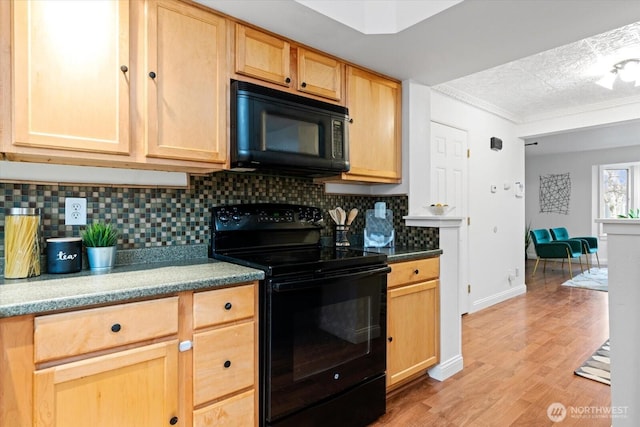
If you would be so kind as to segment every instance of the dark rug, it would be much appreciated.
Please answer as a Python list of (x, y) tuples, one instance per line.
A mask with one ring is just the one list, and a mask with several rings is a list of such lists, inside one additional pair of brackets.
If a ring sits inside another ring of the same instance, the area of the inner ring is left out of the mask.
[(575, 370), (575, 374), (580, 376), (606, 384), (611, 386), (610, 377), (610, 362), (609, 353), (610, 349), (609, 344), (609, 338), (589, 359), (585, 361), (581, 367)]

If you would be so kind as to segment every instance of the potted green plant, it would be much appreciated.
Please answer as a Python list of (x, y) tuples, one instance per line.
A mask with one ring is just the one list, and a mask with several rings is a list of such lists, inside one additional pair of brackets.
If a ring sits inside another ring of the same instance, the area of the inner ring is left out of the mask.
[(640, 218), (640, 209), (634, 209), (636, 210), (630, 209), (628, 215), (618, 215), (618, 219), (619, 218), (637, 219)]
[(87, 226), (82, 235), (83, 243), (87, 250), (87, 258), (90, 269), (100, 271), (112, 269), (115, 263), (118, 233), (117, 229), (110, 223), (97, 222)]

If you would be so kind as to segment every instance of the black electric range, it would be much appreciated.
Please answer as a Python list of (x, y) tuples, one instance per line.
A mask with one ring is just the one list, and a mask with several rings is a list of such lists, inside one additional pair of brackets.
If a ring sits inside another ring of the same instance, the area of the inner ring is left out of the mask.
[(266, 278), (259, 283), (259, 423), (261, 427), (286, 427), (339, 425), (343, 427), (364, 427), (375, 420), (386, 411), (385, 375), (386, 367), (386, 290), (388, 267), (385, 255), (342, 247), (321, 247), (320, 242), (321, 231), (324, 227), (323, 211), (315, 207), (281, 204), (249, 204), (241, 205), (219, 206), (212, 208), (210, 257), (263, 270)]

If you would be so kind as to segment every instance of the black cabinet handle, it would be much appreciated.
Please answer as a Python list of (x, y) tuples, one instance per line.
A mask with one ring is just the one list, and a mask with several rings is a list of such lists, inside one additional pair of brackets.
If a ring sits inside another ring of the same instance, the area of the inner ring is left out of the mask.
[(302, 82), (301, 87), (306, 88), (307, 85), (306, 82)]
[(388, 342), (392, 342), (393, 341), (393, 337), (388, 337)]
[(170, 425), (176, 425), (178, 422), (178, 417), (175, 416), (171, 418), (169, 422)]
[(229, 302), (227, 302), (224, 307), (226, 311), (227, 310), (230, 310), (232, 308), (232, 304)]
[(231, 362), (228, 360), (224, 362), (224, 366), (225, 368), (229, 368), (231, 366)]
[(118, 323), (116, 323), (111, 326), (111, 331), (115, 333), (119, 332), (121, 329), (121, 325)]
[(153, 79), (157, 78), (156, 77), (156, 73), (152, 71), (150, 72), (149, 73), (149, 77)]
[(352, 124), (354, 122), (353, 118), (349, 118), (348, 121), (348, 122)]
[(286, 79), (285, 77), (285, 83), (289, 83), (291, 82), (291, 78), (287, 77)]
[(418, 275), (419, 274), (419, 270), (417, 268), (414, 272), (414, 274)]
[(128, 67), (126, 65), (122, 65), (120, 68), (122, 72), (126, 73), (127, 71), (128, 73)]

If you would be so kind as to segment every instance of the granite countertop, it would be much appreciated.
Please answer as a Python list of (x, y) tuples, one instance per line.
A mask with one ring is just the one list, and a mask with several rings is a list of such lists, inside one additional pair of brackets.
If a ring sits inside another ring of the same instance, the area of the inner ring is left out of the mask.
[(386, 254), (389, 263), (429, 258), (440, 256), (442, 253), (442, 249), (425, 249), (413, 247), (375, 248), (377, 247), (365, 247), (363, 248), (358, 248), (366, 251)]
[(198, 260), (167, 263), (148, 263), (139, 265), (116, 267), (108, 273), (93, 273), (89, 270), (84, 270), (78, 273), (60, 275), (46, 274), (31, 279), (0, 280), (0, 318), (29, 314), (35, 314), (107, 303), (113, 303), (136, 299), (172, 294), (177, 292), (210, 288), (264, 279), (263, 271), (211, 259)]
[[(264, 271), (262, 271), (212, 259), (197, 257), (197, 258), (116, 266), (112, 271), (105, 273), (96, 273), (86, 269), (74, 274), (47, 274), (27, 279), (0, 279), (0, 318), (29, 314), (37, 314), (102, 304), (124, 302), (130, 300), (167, 295), (182, 291), (205, 289), (264, 279)], [(435, 257), (443, 253), (441, 249), (424, 249), (412, 247), (378, 248), (353, 247), (357, 249), (386, 254), (389, 263)], [(147, 256), (151, 255), (158, 259), (165, 259), (158, 256), (165, 252), (145, 251)], [(169, 251), (170, 256), (176, 255)]]

